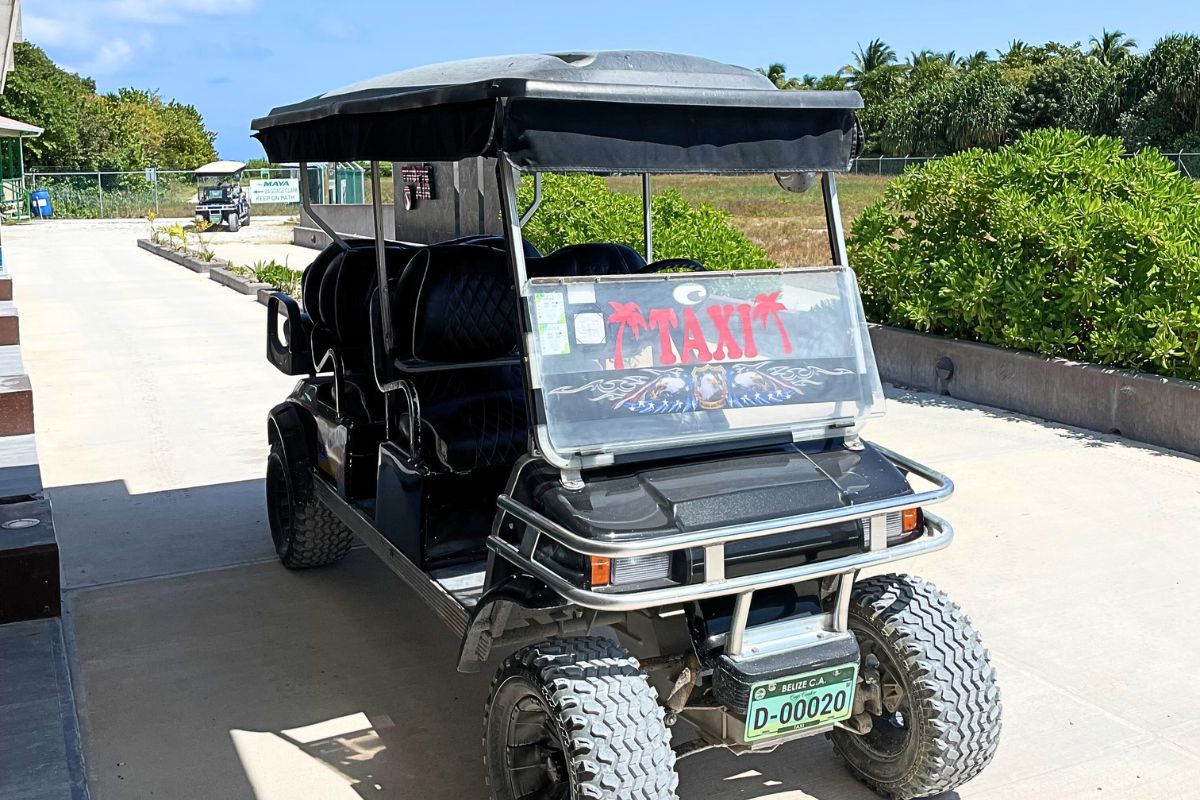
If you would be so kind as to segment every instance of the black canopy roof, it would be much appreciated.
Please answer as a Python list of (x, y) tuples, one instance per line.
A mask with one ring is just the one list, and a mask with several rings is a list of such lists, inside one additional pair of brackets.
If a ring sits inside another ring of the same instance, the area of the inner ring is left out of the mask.
[(698, 172), (846, 171), (858, 142), (854, 110), (863, 107), (858, 93), (849, 91), (781, 91), (758, 72), (691, 56), (637, 50), (488, 57), (428, 66), (390, 74), (275, 109), (252, 124), (271, 161), (385, 160), (404, 161), (450, 161), (469, 157), (506, 155), (517, 167), (528, 170)]

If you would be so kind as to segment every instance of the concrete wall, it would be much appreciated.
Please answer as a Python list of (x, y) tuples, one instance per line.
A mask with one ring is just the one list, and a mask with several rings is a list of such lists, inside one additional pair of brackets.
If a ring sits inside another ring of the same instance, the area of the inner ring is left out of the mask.
[[(1040, 356), (1035, 354), (872, 325), (871, 337), (879, 369), (884, 380), (919, 389), (937, 391), (964, 400), (998, 407), (1097, 431), (1111, 433), (1200, 456), (1200, 384)], [(950, 377), (939, 377), (938, 361), (949, 358)]]
[[(313, 208), (319, 216), (339, 233), (350, 236), (374, 237), (373, 211), (371, 205), (342, 205), (314, 204)], [(295, 245), (323, 248), (329, 242), (328, 238), (312, 220), (306, 210), (302, 206), (300, 216), (300, 225), (296, 228), (293, 236)], [(391, 239), (395, 226), (395, 211), (392, 205), (383, 205), (384, 227)]]

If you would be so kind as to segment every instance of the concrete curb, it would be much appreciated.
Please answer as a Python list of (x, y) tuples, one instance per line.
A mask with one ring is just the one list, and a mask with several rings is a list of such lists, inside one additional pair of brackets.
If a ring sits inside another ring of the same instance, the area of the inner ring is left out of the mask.
[(260, 289), (269, 289), (274, 290), (273, 286), (242, 277), (223, 267), (215, 266), (208, 271), (209, 278), (244, 295), (257, 295)]
[(1200, 383), (1116, 369), (872, 324), (869, 330), (878, 367), (884, 380), (916, 389), (939, 392), (965, 401), (989, 405), (1096, 431), (1105, 432), (1200, 456)]
[(160, 256), (198, 273), (206, 273), (215, 266), (228, 266), (228, 262), (220, 259), (214, 259), (210, 261), (205, 261), (189, 254), (179, 252), (169, 247), (156, 244), (147, 239), (138, 239), (137, 243), (140, 248)]

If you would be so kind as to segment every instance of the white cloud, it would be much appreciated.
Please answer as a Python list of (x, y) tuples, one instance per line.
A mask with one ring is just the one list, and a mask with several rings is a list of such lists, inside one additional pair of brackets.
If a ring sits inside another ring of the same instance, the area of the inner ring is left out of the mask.
[(72, 64), (69, 69), (88, 75), (111, 75), (122, 71), (153, 45), (155, 38), (149, 30), (155, 27), (180, 28), (199, 17), (223, 16), (250, 12), (257, 7), (259, 0), (58, 0), (31, 14), (26, 8), (22, 17), (25, 40), (52, 49), (55, 60)]
[(125, 39), (117, 38), (102, 44), (87, 61), (77, 65), (63, 65), (66, 70), (83, 75), (92, 76), (104, 76), (118, 73), (134, 59), (135, 49)]

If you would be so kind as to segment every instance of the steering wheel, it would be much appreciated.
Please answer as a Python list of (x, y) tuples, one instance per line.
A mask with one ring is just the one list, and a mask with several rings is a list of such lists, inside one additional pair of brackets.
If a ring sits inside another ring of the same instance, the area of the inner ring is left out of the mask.
[(682, 258), (672, 258), (670, 259), (663, 259), (647, 265), (638, 271), (638, 274), (655, 273), (670, 270), (681, 270), (691, 272), (704, 272), (709, 270), (701, 263), (692, 259)]

